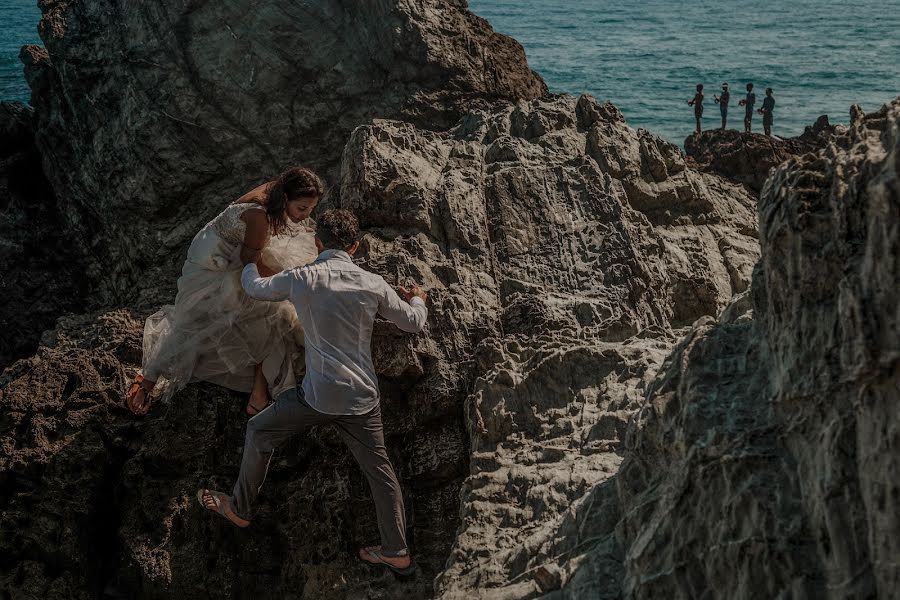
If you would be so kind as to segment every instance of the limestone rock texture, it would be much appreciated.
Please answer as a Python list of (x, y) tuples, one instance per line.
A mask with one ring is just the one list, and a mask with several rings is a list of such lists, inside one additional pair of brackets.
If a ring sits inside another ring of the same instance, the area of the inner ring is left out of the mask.
[(91, 260), (83, 267), (97, 307), (134, 300), (144, 281), (177, 274), (184, 249), (198, 229), (238, 195), (296, 164), (314, 167), (335, 186), (340, 156), (350, 130), (376, 117), (400, 118), (429, 129), (447, 129), (470, 109), (497, 100), (539, 97), (548, 89), (528, 67), (522, 47), (512, 39), (494, 32), (486, 22), (468, 11), (465, 0), (321, 0), (297, 3), (284, 0), (166, 1), (136, 7), (109, 0), (43, 0), (40, 32), (45, 47), (26, 46), (21, 54), (32, 90), (37, 124), (36, 138), (52, 187), (64, 205), (68, 228), (75, 232)]
[(825, 146), (832, 137), (847, 132), (844, 126), (831, 125), (826, 115), (822, 115), (813, 125), (806, 127), (802, 135), (790, 138), (768, 137), (760, 133), (748, 133), (731, 129), (727, 130), (713, 129), (690, 135), (684, 141), (685, 153), (700, 170), (718, 174), (743, 184), (756, 195), (760, 193), (772, 169), (794, 156), (815, 151)]
[(894, 598), (900, 579), (897, 499), (900, 495), (900, 335), (900, 102), (899, 98), (876, 113), (858, 117), (849, 131), (818, 152), (795, 157), (777, 169), (764, 187), (760, 203), (761, 258), (749, 293), (737, 298), (718, 320), (701, 319), (666, 360), (657, 379), (648, 387), (647, 400), (630, 426), (617, 482), (623, 517), (616, 530), (624, 550), (623, 596), (633, 598), (690, 598), (724, 594), (731, 598), (785, 597), (808, 598)]

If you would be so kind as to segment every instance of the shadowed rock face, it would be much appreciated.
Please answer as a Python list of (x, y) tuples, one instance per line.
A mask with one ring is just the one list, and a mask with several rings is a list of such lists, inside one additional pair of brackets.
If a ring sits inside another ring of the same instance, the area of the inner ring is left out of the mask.
[[(430, 596), (435, 575), (443, 596), (550, 589), (563, 578), (535, 567), (551, 555), (579, 552), (596, 527), (607, 527), (609, 587), (616, 587), (621, 576), (619, 549), (609, 532), (616, 509), (608, 482), (620, 463), (620, 438), (651, 377), (676, 339), (676, 328), (723, 307), (734, 293), (746, 289), (757, 254), (754, 203), (740, 187), (685, 168), (679, 151), (662, 140), (627, 127), (614, 107), (566, 96), (507, 105), (468, 114), (448, 133), (436, 133), (399, 121), (380, 121), (354, 131), (343, 153), (341, 199), (367, 227), (362, 263), (394, 283), (410, 277), (432, 289), (427, 333), (409, 337), (382, 323), (376, 330), (373, 348), (382, 389), (388, 445), (406, 494), (411, 536), (422, 575), (408, 583), (373, 575), (352, 558), (357, 544), (377, 539), (374, 514), (363, 478), (337, 437), (328, 429), (297, 438), (277, 456), (253, 532), (234, 532), (200, 511), (192, 494), (201, 486), (228, 487), (237, 472), (242, 436), (241, 398), (209, 386), (192, 386), (143, 421), (133, 421), (117, 402), (138, 361), (141, 314), (118, 310), (65, 321), (35, 357), (5, 373), (2, 470), (9, 499), (3, 553), (14, 558), (3, 573), (13, 590), (102, 590), (137, 597), (207, 593), (318, 598)], [(613, 506), (602, 518), (580, 522), (571, 507)], [(69, 532), (51, 559), (40, 541)], [(72, 466), (79, 456), (93, 457), (77, 469)], [(56, 498), (71, 491), (59, 509)]]
[(743, 184), (754, 194), (759, 194), (772, 169), (780, 165), (792, 157), (823, 148), (833, 136), (845, 131), (844, 127), (830, 125), (827, 116), (822, 115), (812, 126), (808, 126), (800, 137), (788, 138), (768, 137), (762, 134), (718, 129), (704, 131), (699, 135), (693, 134), (684, 140), (685, 154), (703, 171), (718, 174)]
[(354, 558), (358, 544), (378, 541), (374, 510), (363, 475), (335, 432), (328, 427), (293, 438), (273, 459), (260, 510), (249, 530), (237, 530), (199, 508), (195, 495), (198, 486), (229, 489), (237, 474), (245, 428), (244, 397), (213, 386), (190, 386), (166, 406), (156, 406), (147, 419), (135, 421), (121, 404), (123, 389), (140, 357), (143, 315), (126, 309), (62, 320), (33, 358), (17, 362), (0, 377), (2, 420), (0, 463), (3, 515), (0, 527), (0, 588), (13, 596), (57, 598), (222, 596), (230, 598), (420, 598), (430, 596), (431, 578), (441, 567), (457, 522), (459, 482), (465, 471), (460, 413), (441, 413), (410, 389), (414, 374), (398, 379), (385, 364), (402, 358), (407, 341), (381, 334), (377, 343), (387, 445), (404, 490), (413, 542), (422, 574), (411, 581), (398, 583), (393, 577), (367, 569)]
[(394, 0), (323, 0), (315, 2), (262, 1), (168, 2), (126, 7), (111, 1), (53, 0), (42, 3), (41, 35), (47, 50), (27, 46), (22, 53), (37, 112), (37, 139), (51, 183), (67, 210), (68, 226), (81, 234), (93, 257), (84, 272), (95, 288), (95, 307), (135, 298), (130, 284), (177, 273), (183, 250), (196, 231), (226, 204), (251, 187), (276, 176), (284, 168), (299, 164), (313, 166), (335, 185), (340, 154), (350, 130), (374, 117), (400, 118), (429, 129), (447, 129), (467, 110), (501, 99), (533, 98), (546, 93), (546, 85), (528, 67), (520, 44), (491, 30), (486, 22), (467, 11), (464, 0), (445, 2)]
[(0, 312), (0, 371), (20, 357), (33, 355), (43, 331), (51, 328), (62, 314), (82, 311), (85, 291), (78, 278), (73, 276), (84, 262), (84, 256), (79, 254), (77, 241), (65, 233), (64, 219), (52, 190), (42, 170), (40, 154), (34, 144), (33, 111), (23, 104), (2, 102), (0, 106), (0, 266), (0, 296), (3, 300)]
[(691, 598), (707, 590), (728, 590), (729, 597), (891, 597), (900, 581), (896, 564), (900, 526), (894, 500), (900, 493), (900, 422), (896, 408), (900, 393), (900, 309), (896, 299), (900, 286), (900, 177), (900, 98), (877, 113), (858, 118), (849, 132), (819, 152), (792, 159), (777, 169), (767, 183), (760, 202), (762, 255), (750, 295), (739, 298), (719, 320), (702, 320), (667, 360), (629, 432), (625, 460), (617, 477), (624, 516), (618, 531), (625, 548), (625, 596)]

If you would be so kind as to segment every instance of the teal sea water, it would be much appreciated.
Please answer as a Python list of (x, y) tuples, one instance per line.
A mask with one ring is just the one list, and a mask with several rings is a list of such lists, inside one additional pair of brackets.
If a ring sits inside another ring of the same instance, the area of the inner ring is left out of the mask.
[[(601, 100), (611, 100), (623, 111), (632, 126), (646, 128), (678, 144), (693, 130), (693, 110), (684, 103), (692, 97), (696, 83), (704, 83), (707, 97), (704, 128), (718, 126), (719, 114), (711, 99), (725, 80), (732, 85), (732, 102), (729, 127), (741, 127), (741, 110), (735, 105), (747, 80), (755, 82), (760, 103), (765, 87), (774, 87), (777, 102), (774, 132), (778, 135), (797, 135), (820, 114), (828, 114), (834, 122), (846, 122), (850, 104), (858, 103), (869, 111), (900, 93), (900, 0), (782, 0), (774, 3), (757, 0), (696, 0), (692, 2), (669, 0), (470, 0), (470, 9), (488, 19), (495, 29), (518, 39), (525, 47), (531, 66), (544, 77), (553, 92), (589, 93)], [(19, 47), (26, 43), (40, 43), (36, 28), (39, 15), (35, 0), (0, 0), (0, 99), (28, 100), (29, 94), (18, 58)], [(761, 117), (755, 116), (755, 129), (761, 129)]]
[[(755, 83), (759, 108), (766, 87), (773, 87), (776, 99), (774, 134), (785, 136), (798, 135), (821, 114), (828, 114), (833, 122), (848, 122), (850, 104), (859, 103), (867, 112), (900, 94), (900, 0), (782, 0), (774, 1), (748, 0), (469, 0), (471, 10), (487, 19), (495, 29), (516, 38), (525, 48), (531, 67), (541, 74), (553, 92), (586, 93), (618, 105), (632, 126), (646, 128), (679, 145), (694, 129), (693, 109), (686, 104), (699, 82), (705, 85), (704, 128), (720, 127), (719, 111), (712, 98), (725, 81), (732, 89), (729, 128), (742, 128), (743, 110), (736, 105), (747, 81)], [(754, 115), (754, 131), (761, 131), (761, 115)]]
[(24, 78), (23, 67), (18, 57), (20, 49), (23, 45), (33, 43), (37, 44), (42, 43), (36, 30), (40, 15), (36, 0), (0, 0), (0, 100), (13, 100), (28, 101), (30, 92)]

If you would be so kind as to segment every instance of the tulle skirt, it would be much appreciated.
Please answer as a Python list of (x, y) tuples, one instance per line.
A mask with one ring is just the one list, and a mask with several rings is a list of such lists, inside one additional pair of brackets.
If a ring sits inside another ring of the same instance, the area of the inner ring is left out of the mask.
[[(165, 401), (190, 382), (205, 381), (243, 392), (252, 391), (256, 365), (261, 363), (272, 397), (296, 385), (294, 359), (303, 343), (302, 331), (294, 307), (289, 301), (269, 302), (251, 299), (243, 291), (240, 280), (241, 271), (240, 246), (223, 240), (211, 226), (205, 226), (193, 239), (177, 285), (178, 290), (174, 305), (166, 305), (146, 320), (143, 341), (143, 369), (146, 379), (158, 382), (156, 394)], [(303, 230), (293, 235), (272, 238), (263, 251), (263, 262), (277, 270), (301, 266), (314, 260), (317, 254), (312, 231)]]

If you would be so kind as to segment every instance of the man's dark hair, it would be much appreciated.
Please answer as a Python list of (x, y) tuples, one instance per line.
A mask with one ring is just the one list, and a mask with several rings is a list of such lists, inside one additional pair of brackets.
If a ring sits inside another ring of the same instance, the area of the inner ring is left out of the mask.
[(329, 209), (316, 219), (316, 236), (327, 249), (346, 250), (358, 240), (360, 235), (358, 220), (352, 212), (344, 209)]

